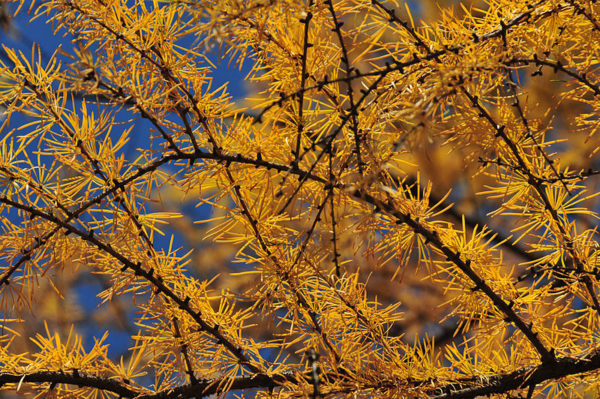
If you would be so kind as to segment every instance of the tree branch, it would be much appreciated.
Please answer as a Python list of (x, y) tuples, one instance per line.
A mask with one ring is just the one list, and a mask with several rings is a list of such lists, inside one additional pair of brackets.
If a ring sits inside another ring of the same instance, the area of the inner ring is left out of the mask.
[(462, 381), (455, 384), (449, 384), (439, 389), (441, 393), (432, 395), (432, 399), (463, 399), (474, 398), (478, 396), (505, 393), (509, 391), (543, 383), (550, 380), (554, 380), (573, 375), (593, 371), (600, 368), (600, 351), (596, 350), (589, 356), (581, 359), (565, 357), (559, 357), (554, 364), (542, 364), (532, 367), (526, 367), (510, 373), (493, 376), (479, 377), (473, 378), (468, 382)]

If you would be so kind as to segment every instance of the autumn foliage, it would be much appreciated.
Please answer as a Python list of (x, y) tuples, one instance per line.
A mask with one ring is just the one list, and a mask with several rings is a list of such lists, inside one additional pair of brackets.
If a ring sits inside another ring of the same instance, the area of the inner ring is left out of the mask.
[[(9, 394), (26, 397), (175, 399), (207, 396), (290, 397), (400, 397), (473, 398), (482, 394), (497, 397), (598, 397), (600, 391), (600, 260), (598, 210), (600, 79), (600, 5), (594, 0), (494, 0), (469, 2), (377, 0), (23, 0), (1, 4), (4, 29), (16, 15), (46, 20), (64, 40), (60, 49), (46, 49), (35, 43), (26, 55), (4, 45), (0, 62), (0, 301), (3, 317), (0, 341), (0, 387)], [(217, 68), (246, 68), (247, 99), (235, 99), (211, 81)]]

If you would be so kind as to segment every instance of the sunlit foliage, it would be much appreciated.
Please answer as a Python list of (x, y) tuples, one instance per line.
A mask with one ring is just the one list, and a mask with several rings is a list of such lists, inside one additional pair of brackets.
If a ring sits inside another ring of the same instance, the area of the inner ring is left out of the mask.
[[(600, 393), (600, 252), (597, 227), (600, 88), (600, 6), (589, 0), (493, 0), (472, 2), (375, 0), (24, 0), (2, 4), (2, 27), (8, 31), (16, 14), (47, 21), (64, 41), (57, 50), (34, 44), (26, 55), (4, 45), (0, 59), (0, 305), (4, 313), (0, 341), (0, 389), (28, 397), (189, 398), (214, 394), (259, 397), (401, 397), (472, 398), (482, 394), (498, 397), (597, 397)], [(232, 98), (227, 87), (212, 83), (216, 69), (245, 67), (246, 99)], [(129, 349), (117, 354), (111, 348), (124, 340)], [(98, 309), (84, 305), (96, 296)]]

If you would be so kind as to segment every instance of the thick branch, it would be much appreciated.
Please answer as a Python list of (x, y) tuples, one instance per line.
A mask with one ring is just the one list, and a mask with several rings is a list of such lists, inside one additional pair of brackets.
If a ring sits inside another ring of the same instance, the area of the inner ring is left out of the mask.
[(543, 364), (533, 367), (526, 367), (508, 374), (504, 374), (482, 378), (473, 379), (468, 386), (463, 382), (455, 384), (450, 384), (438, 390), (445, 393), (432, 396), (432, 399), (461, 399), (474, 398), (478, 396), (502, 393), (506, 393), (512, 390), (542, 383), (550, 380), (554, 380), (573, 375), (596, 370), (600, 367), (600, 351), (595, 351), (588, 357), (581, 359), (563, 357), (557, 358), (555, 364)]
[(58, 371), (42, 371), (24, 374), (12, 373), (0, 373), (0, 386), (7, 384), (23, 384), (30, 383), (41, 384), (48, 383), (52, 385), (60, 384), (73, 385), (80, 387), (93, 388), (112, 393), (124, 398), (151, 399), (189, 398), (193, 397), (198, 398), (224, 392), (223, 385), (227, 386), (229, 390), (241, 390), (257, 388), (268, 389), (280, 386), (285, 382), (296, 382), (295, 377), (291, 374), (271, 376), (264, 374), (258, 374), (251, 376), (245, 376), (235, 377), (229, 385), (224, 379), (206, 379), (190, 384), (154, 393), (146, 393), (122, 381), (106, 377), (92, 376), (74, 370), (70, 372)]
[(0, 373), (0, 386), (10, 383), (16, 384), (33, 383), (39, 384), (48, 383), (52, 385), (61, 384), (75, 385), (82, 387), (94, 388), (105, 391), (111, 392), (125, 398), (132, 398), (137, 396), (140, 392), (129, 385), (114, 379), (94, 376), (79, 373), (76, 370), (70, 373), (59, 371), (43, 371), (24, 374), (10, 373)]

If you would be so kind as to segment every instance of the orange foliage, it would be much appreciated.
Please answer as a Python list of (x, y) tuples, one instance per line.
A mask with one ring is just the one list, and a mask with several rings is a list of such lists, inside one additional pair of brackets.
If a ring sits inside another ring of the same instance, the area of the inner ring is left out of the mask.
[[(8, 5), (53, 24), (56, 34), (70, 38), (46, 60), (36, 45), (28, 56), (4, 46), (0, 66), (0, 103), (4, 118), (0, 133), (0, 304), (4, 313), (0, 350), (0, 389), (32, 397), (188, 398), (213, 394), (258, 397), (403, 397), (473, 398), (479, 395), (599, 396), (600, 330), (597, 161), (600, 100), (600, 5), (588, 0), (490, 0), (455, 4), (449, 1), (346, 0), (54, 0), (32, 3), (21, 0)], [(245, 79), (250, 97), (234, 101), (224, 86), (215, 88), (210, 53), (217, 53), (225, 63), (252, 67)], [(131, 336), (130, 349), (120, 357), (109, 354), (111, 335), (119, 331)], [(87, 283), (102, 305), (87, 311), (80, 293)], [(188, 205), (211, 209), (190, 216)], [(184, 248), (175, 248), (174, 235), (183, 236)], [(11, 24), (5, 7), (2, 24)], [(137, 136), (139, 148), (127, 150)]]

